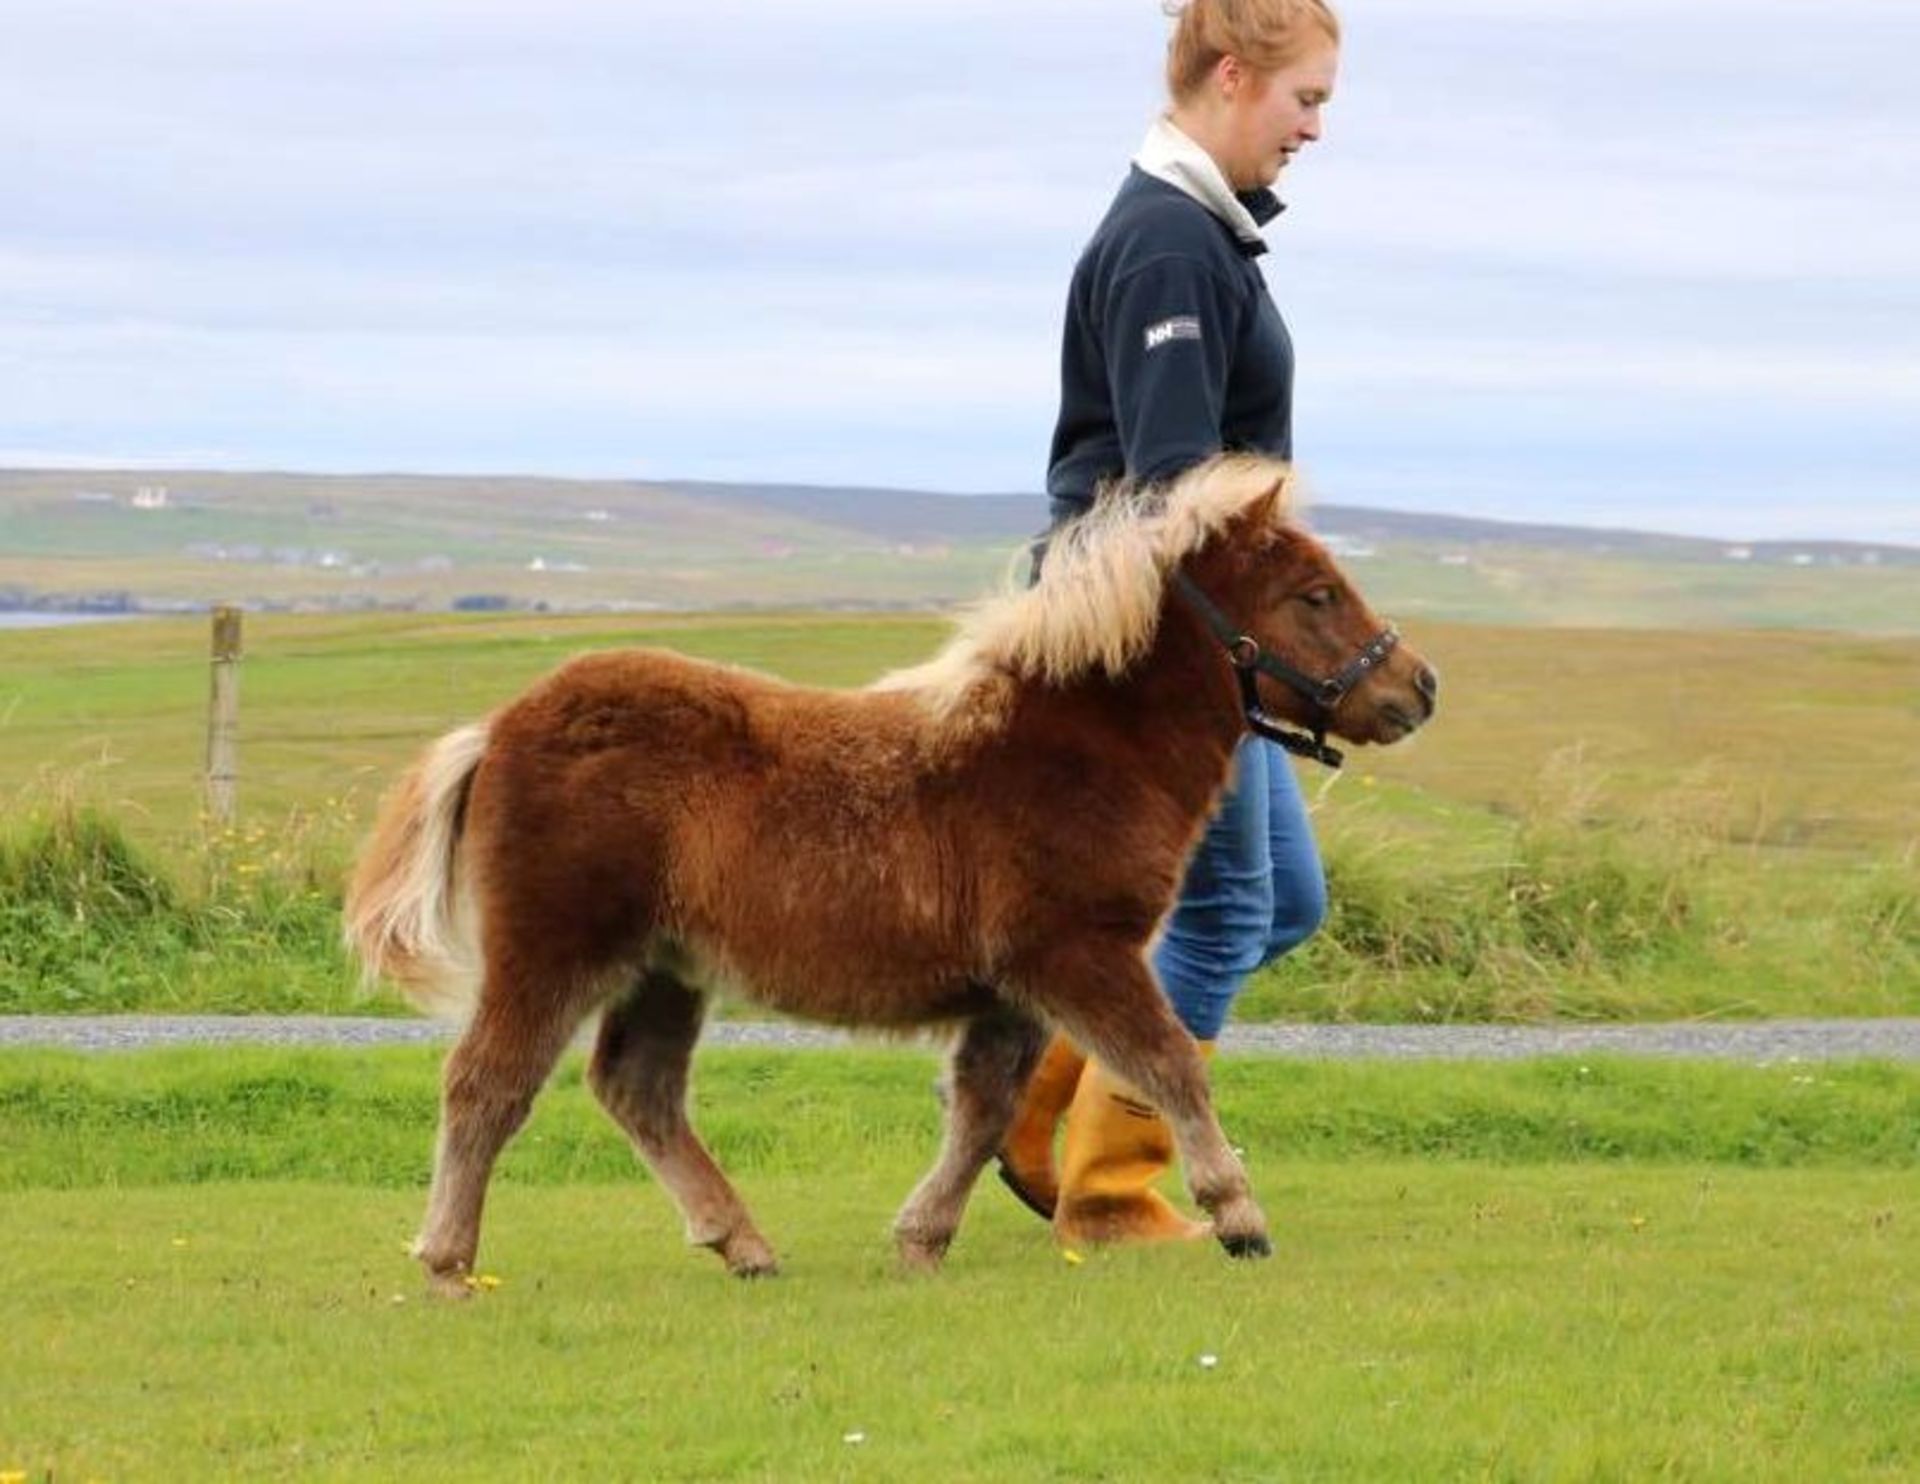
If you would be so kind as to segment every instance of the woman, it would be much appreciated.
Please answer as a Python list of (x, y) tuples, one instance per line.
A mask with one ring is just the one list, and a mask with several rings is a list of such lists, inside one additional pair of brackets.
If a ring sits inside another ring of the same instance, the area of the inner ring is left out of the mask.
[[(1192, 0), (1176, 9), (1167, 70), (1170, 107), (1153, 125), (1120, 191), (1074, 269), (1066, 314), (1060, 410), (1050, 460), (1048, 491), (1055, 525), (1086, 510), (1100, 485), (1117, 477), (1162, 481), (1226, 447), (1290, 458), (1293, 346), (1255, 260), (1267, 249), (1260, 229), (1283, 209), (1271, 188), (1294, 154), (1321, 135), (1321, 110), (1333, 92), (1339, 40), (1338, 20), (1322, 0)], [(1325, 914), (1325, 885), (1303, 800), (1289, 762), (1273, 744), (1251, 737), (1240, 746), (1235, 777), (1193, 860), (1153, 961), (1178, 1017), (1207, 1051), (1250, 972), (1308, 938)], [(1173, 1157), (1170, 1130), (1137, 1093), (1057, 1036), (1035, 1074), (1001, 1155), (1002, 1177), (1070, 1243), (1178, 1239), (1204, 1234), (1153, 1188)], [(1053, 1161), (1054, 1134), (1064, 1114), (1065, 1138), (1058, 1172)]]

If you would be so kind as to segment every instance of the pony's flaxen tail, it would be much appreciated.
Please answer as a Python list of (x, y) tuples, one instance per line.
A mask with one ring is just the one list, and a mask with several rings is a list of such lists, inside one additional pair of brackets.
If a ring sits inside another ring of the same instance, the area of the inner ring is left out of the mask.
[(349, 883), (343, 915), (346, 947), (358, 957), (368, 981), (385, 975), (420, 1007), (442, 1014), (463, 1013), (478, 989), (477, 925), (471, 905), (460, 902), (456, 857), (470, 781), (488, 745), (489, 727), (483, 720), (451, 732), (431, 745), (383, 801), (373, 832)]

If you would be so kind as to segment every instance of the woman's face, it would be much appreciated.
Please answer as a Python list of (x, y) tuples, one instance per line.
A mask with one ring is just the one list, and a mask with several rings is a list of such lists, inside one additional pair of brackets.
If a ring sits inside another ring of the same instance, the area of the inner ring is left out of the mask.
[(1337, 46), (1326, 41), (1296, 61), (1270, 73), (1239, 66), (1221, 78), (1225, 107), (1222, 169), (1235, 189), (1245, 190), (1271, 186), (1300, 147), (1322, 136), (1321, 110), (1332, 96), (1337, 70)]

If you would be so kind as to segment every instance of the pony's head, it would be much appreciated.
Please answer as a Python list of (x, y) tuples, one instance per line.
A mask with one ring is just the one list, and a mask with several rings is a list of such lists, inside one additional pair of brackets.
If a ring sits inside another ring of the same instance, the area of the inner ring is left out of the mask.
[(1242, 501), (1171, 573), (1166, 602), (1190, 607), (1220, 643), (1225, 661), (1233, 666), (1255, 730), (1278, 719), (1307, 730), (1319, 744), (1318, 752), (1302, 738), (1281, 737), (1293, 750), (1337, 762), (1319, 740), (1329, 733), (1356, 743), (1391, 744), (1409, 735), (1434, 714), (1439, 679), (1430, 665), (1377, 616), (1321, 543), (1290, 520), (1289, 473), (1283, 465), (1249, 457), (1218, 461), (1214, 476), (1242, 488)]
[[(1391, 742), (1407, 735), (1431, 715), (1438, 682), (1432, 670), (1377, 619), (1320, 544), (1289, 521), (1291, 474), (1286, 464), (1247, 454), (1211, 458), (1166, 485), (1118, 484), (1103, 491), (1091, 512), (1054, 533), (1037, 586), (1004, 594), (972, 611), (951, 643), (930, 662), (882, 678), (877, 688), (914, 691), (935, 715), (997, 725), (1022, 680), (1065, 686), (1091, 674), (1119, 679), (1147, 655), (1171, 606), (1199, 601), (1215, 608), (1223, 653), (1265, 661), (1249, 669), (1257, 711), (1359, 742)], [(1350, 674), (1336, 705), (1314, 705), (1321, 683)], [(1290, 667), (1310, 684), (1312, 695), (1274, 677)]]

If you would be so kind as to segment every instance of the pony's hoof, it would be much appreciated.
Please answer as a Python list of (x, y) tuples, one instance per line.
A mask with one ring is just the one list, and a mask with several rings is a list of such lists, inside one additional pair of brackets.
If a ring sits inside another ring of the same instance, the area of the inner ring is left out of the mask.
[(451, 1302), (462, 1302), (472, 1300), (476, 1291), (465, 1270), (456, 1269), (444, 1271), (428, 1270), (425, 1275), (428, 1294), (435, 1299)]
[(1220, 1236), (1220, 1243), (1229, 1256), (1237, 1260), (1257, 1260), (1272, 1257), (1273, 1248), (1267, 1234), (1257, 1232)]
[(755, 1233), (736, 1233), (718, 1245), (718, 1249), (730, 1273), (737, 1278), (746, 1279), (770, 1278), (779, 1273), (777, 1257), (771, 1247)]
[(930, 1241), (900, 1239), (897, 1244), (898, 1257), (903, 1270), (912, 1274), (932, 1274), (940, 1271), (950, 1244), (948, 1240)]
[(778, 1263), (774, 1250), (749, 1222), (713, 1235), (689, 1232), (689, 1240), (695, 1245), (706, 1247), (720, 1257), (731, 1274), (741, 1278), (771, 1277), (778, 1273)]

